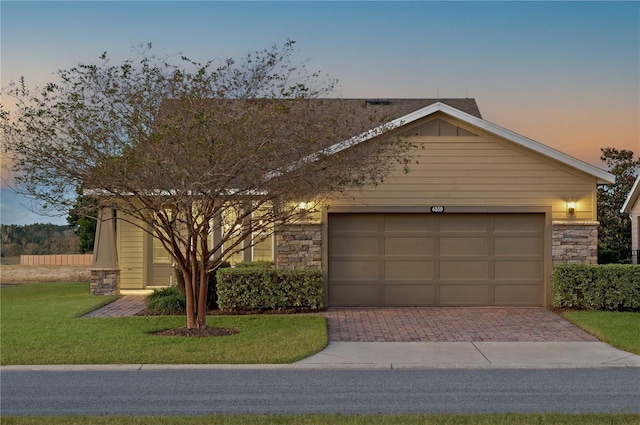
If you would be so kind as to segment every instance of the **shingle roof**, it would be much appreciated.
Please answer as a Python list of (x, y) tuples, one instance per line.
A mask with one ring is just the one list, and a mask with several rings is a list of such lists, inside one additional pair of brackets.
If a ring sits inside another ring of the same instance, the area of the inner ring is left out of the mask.
[(440, 102), (474, 116), (478, 118), (482, 118), (481, 114), (475, 99), (471, 98), (451, 98), (447, 99), (366, 99), (365, 102), (370, 104), (375, 101), (388, 102), (385, 106), (386, 109), (393, 110), (397, 110), (399, 113), (398, 117), (436, 103)]
[[(396, 119), (436, 103), (442, 103), (478, 118), (482, 117), (476, 102), (474, 98), (426, 99), (418, 99), (396, 98), (387, 99), (373, 98), (352, 99), (320, 98), (311, 100), (315, 113), (322, 116), (330, 116), (348, 113), (351, 126), (362, 131)], [(230, 105), (244, 102), (248, 105), (257, 102), (271, 102), (271, 100), (262, 99), (225, 100), (216, 99), (207, 101), (199, 101), (196, 105), (203, 108), (207, 106), (215, 108), (221, 105)], [(162, 109), (164, 112), (180, 110), (186, 102), (179, 100), (168, 100), (163, 103)], [(294, 105), (300, 101), (294, 101)]]

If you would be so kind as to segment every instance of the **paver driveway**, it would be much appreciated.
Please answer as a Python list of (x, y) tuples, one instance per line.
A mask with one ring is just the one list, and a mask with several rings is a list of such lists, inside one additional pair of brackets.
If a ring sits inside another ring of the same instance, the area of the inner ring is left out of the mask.
[(324, 313), (328, 320), (329, 340), (339, 342), (409, 342), (413, 341), (432, 342), (471, 342), (480, 341), (503, 342), (560, 342), (597, 341), (597, 339), (553, 312), (541, 307), (399, 307), (397, 308), (330, 308)]

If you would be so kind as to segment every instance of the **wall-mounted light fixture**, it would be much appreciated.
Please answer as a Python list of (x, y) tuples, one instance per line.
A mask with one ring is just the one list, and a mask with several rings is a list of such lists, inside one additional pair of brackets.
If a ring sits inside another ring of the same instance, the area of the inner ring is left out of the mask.
[(573, 201), (567, 202), (567, 212), (569, 216), (574, 216), (576, 211), (576, 202), (572, 200)]

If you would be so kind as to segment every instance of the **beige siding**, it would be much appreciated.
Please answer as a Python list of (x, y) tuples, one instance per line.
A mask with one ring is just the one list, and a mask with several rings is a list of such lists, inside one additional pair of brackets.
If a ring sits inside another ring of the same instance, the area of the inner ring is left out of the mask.
[(121, 279), (120, 284), (122, 289), (144, 289), (144, 232), (138, 227), (128, 222), (118, 219), (117, 224), (117, 248), (119, 263), (121, 270)]
[[(468, 127), (479, 137), (443, 136), (431, 137), (418, 135), (410, 140), (417, 146), (413, 155), (417, 162), (410, 165), (410, 172), (405, 174), (399, 166), (381, 185), (349, 193), (330, 203), (336, 206), (391, 206), (395, 205), (410, 206), (509, 206), (552, 206), (553, 220), (568, 220), (585, 221), (596, 220), (595, 201), (595, 178), (552, 159), (548, 158), (496, 136)], [(577, 211), (574, 217), (567, 217), (566, 203), (572, 200), (577, 201)], [(462, 126), (462, 122), (446, 117), (452, 124)]]

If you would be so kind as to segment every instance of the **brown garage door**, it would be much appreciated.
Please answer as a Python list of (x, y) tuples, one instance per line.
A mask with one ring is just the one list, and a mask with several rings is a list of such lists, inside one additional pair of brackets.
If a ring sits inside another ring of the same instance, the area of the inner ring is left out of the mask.
[(544, 214), (394, 214), (333, 213), (329, 215), (329, 280), (328, 293), (330, 306), (419, 306), (442, 305), (543, 305)]

